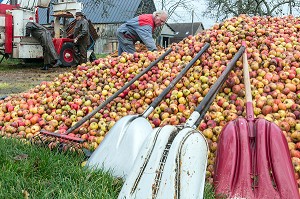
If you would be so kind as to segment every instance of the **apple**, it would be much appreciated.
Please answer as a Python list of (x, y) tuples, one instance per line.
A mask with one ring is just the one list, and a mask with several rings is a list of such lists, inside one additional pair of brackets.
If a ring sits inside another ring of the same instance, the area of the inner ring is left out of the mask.
[(300, 131), (300, 123), (297, 123), (295, 126), (295, 130)]
[(272, 113), (273, 109), (272, 106), (268, 105), (264, 105), (266, 106), (263, 106), (261, 111), (263, 115), (266, 115)]
[(152, 124), (153, 123), (155, 127), (159, 127), (161, 122), (162, 121), (158, 118), (154, 118), (156, 119), (152, 120)]

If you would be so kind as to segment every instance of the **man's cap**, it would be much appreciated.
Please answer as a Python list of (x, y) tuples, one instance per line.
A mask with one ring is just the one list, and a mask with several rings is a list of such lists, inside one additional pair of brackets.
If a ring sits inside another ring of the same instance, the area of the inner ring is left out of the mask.
[(77, 12), (76, 11), (75, 16), (83, 16), (85, 15), (81, 12)]

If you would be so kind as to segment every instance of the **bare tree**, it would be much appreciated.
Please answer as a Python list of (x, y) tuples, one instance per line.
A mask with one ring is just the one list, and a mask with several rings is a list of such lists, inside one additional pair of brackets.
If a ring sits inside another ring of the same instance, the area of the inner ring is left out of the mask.
[[(292, 14), (293, 9), (297, 10), (300, 6), (300, 1), (292, 0), (239, 0), (235, 1), (229, 0), (206, 0), (207, 10), (203, 14), (203, 16), (208, 16), (218, 21), (223, 20), (229, 17), (237, 16), (241, 14), (247, 14), (251, 16), (256, 16), (254, 15), (263, 16), (272, 16), (286, 14)], [(284, 6), (285, 7), (290, 9), (285, 13), (283, 11)]]
[(195, 2), (198, 0), (156, 0), (156, 5), (157, 5), (161, 6), (156, 8), (159, 9), (167, 11), (169, 16), (168, 18), (173, 20), (174, 21), (179, 18), (182, 18), (179, 13), (176, 12), (177, 9), (181, 9), (188, 12), (192, 13), (193, 7), (193, 2)]
[[(168, 20), (176, 21), (181, 18), (184, 18), (184, 16), (181, 16), (181, 13), (176, 12), (178, 8), (179, 9), (192, 13), (193, 11), (194, 5), (193, 7), (193, 2), (196, 2), (200, 0), (155, 0), (156, 4), (156, 5), (160, 5), (156, 8), (159, 10), (164, 10), (168, 12)], [(155, 30), (155, 37), (158, 37), (160, 34), (163, 27), (161, 26)], [(186, 12), (185, 13), (186, 15)]]

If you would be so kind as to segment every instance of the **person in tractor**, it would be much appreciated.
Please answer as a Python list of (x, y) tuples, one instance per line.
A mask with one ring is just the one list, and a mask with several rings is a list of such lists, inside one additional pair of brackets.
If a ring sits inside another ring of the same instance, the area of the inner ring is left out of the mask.
[[(28, 22), (26, 25), (26, 31), (25, 36), (29, 38), (30, 35), (38, 40), (43, 48), (44, 66), (40, 69), (44, 70), (48, 70), (51, 66), (53, 67), (57, 67), (62, 65), (62, 63), (59, 59), (59, 57), (55, 49), (52, 39), (51, 33), (43, 26), (37, 23), (33, 22)], [(55, 60), (55, 64), (52, 66), (52, 64)]]
[(134, 46), (135, 42), (139, 41), (145, 44), (149, 51), (153, 51), (157, 50), (154, 39), (153, 39), (152, 35), (155, 29), (156, 28), (163, 25), (166, 21), (168, 17), (167, 11), (160, 10), (150, 14), (143, 14), (129, 20), (123, 24), (118, 28), (116, 33), (118, 40), (118, 55), (120, 55), (124, 52), (133, 53), (136, 51)]
[(90, 44), (89, 25), (88, 21), (85, 18), (83, 13), (81, 12), (76, 12), (75, 15), (76, 20), (76, 24), (74, 28), (73, 39), (74, 37), (74, 47), (75, 55), (74, 57), (77, 64), (86, 63), (87, 61), (87, 48)]

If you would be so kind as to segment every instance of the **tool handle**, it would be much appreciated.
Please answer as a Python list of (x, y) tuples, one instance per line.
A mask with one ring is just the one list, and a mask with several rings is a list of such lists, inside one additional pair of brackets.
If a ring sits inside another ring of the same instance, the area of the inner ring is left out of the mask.
[[(243, 54), (243, 69), (244, 81), (246, 96), (246, 102), (251, 102), (252, 104), (252, 98), (250, 82), (249, 67), (247, 57), (247, 53), (245, 49), (245, 52)], [(244, 41), (243, 44), (243, 46), (247, 47), (244, 45), (246, 45)]]
[(75, 125), (69, 128), (64, 134), (68, 134), (70, 133), (79, 127), (88, 120), (94, 115), (98, 112), (114, 99), (120, 94), (124, 91), (137, 80), (143, 75), (147, 72), (160, 61), (166, 57), (172, 50), (172, 48), (169, 49), (157, 59), (153, 62), (146, 68), (132, 79), (127, 83), (120, 89), (115, 93), (108, 98), (101, 104), (91, 112), (84, 117), (76, 123), (75, 124)]
[(63, 139), (72, 141), (75, 142), (82, 143), (86, 140), (76, 137), (75, 137), (68, 135), (56, 133), (49, 132), (44, 130), (41, 130), (41, 133), (45, 135), (51, 136)]
[(200, 103), (196, 108), (195, 110), (188, 119), (185, 125), (186, 126), (193, 127), (194, 125), (198, 127), (208, 109), (214, 100), (219, 91), (226, 80), (229, 74), (235, 65), (236, 63), (240, 58), (245, 50), (245, 46), (241, 46), (240, 48), (233, 58), (231, 62), (230, 62), (217, 80), (212, 86), (209, 91)]
[(182, 70), (171, 82), (162, 92), (149, 106), (145, 111), (143, 114), (144, 119), (145, 118), (149, 116), (154, 109), (163, 99), (170, 91), (179, 81), (188, 71), (193, 65), (200, 57), (210, 46), (209, 42), (208, 44), (207, 42), (203, 47), (196, 55), (187, 65), (187, 66), (182, 69)]
[[(252, 98), (251, 87), (250, 81), (249, 68), (247, 57), (247, 54), (246, 49), (245, 52), (243, 54), (243, 69), (244, 83), (245, 87), (246, 103), (246, 117), (248, 121), (253, 121), (254, 119), (254, 114)], [(246, 47), (246, 43), (244, 42), (242, 42), (242, 45)], [(252, 132), (251, 135), (253, 134)]]

